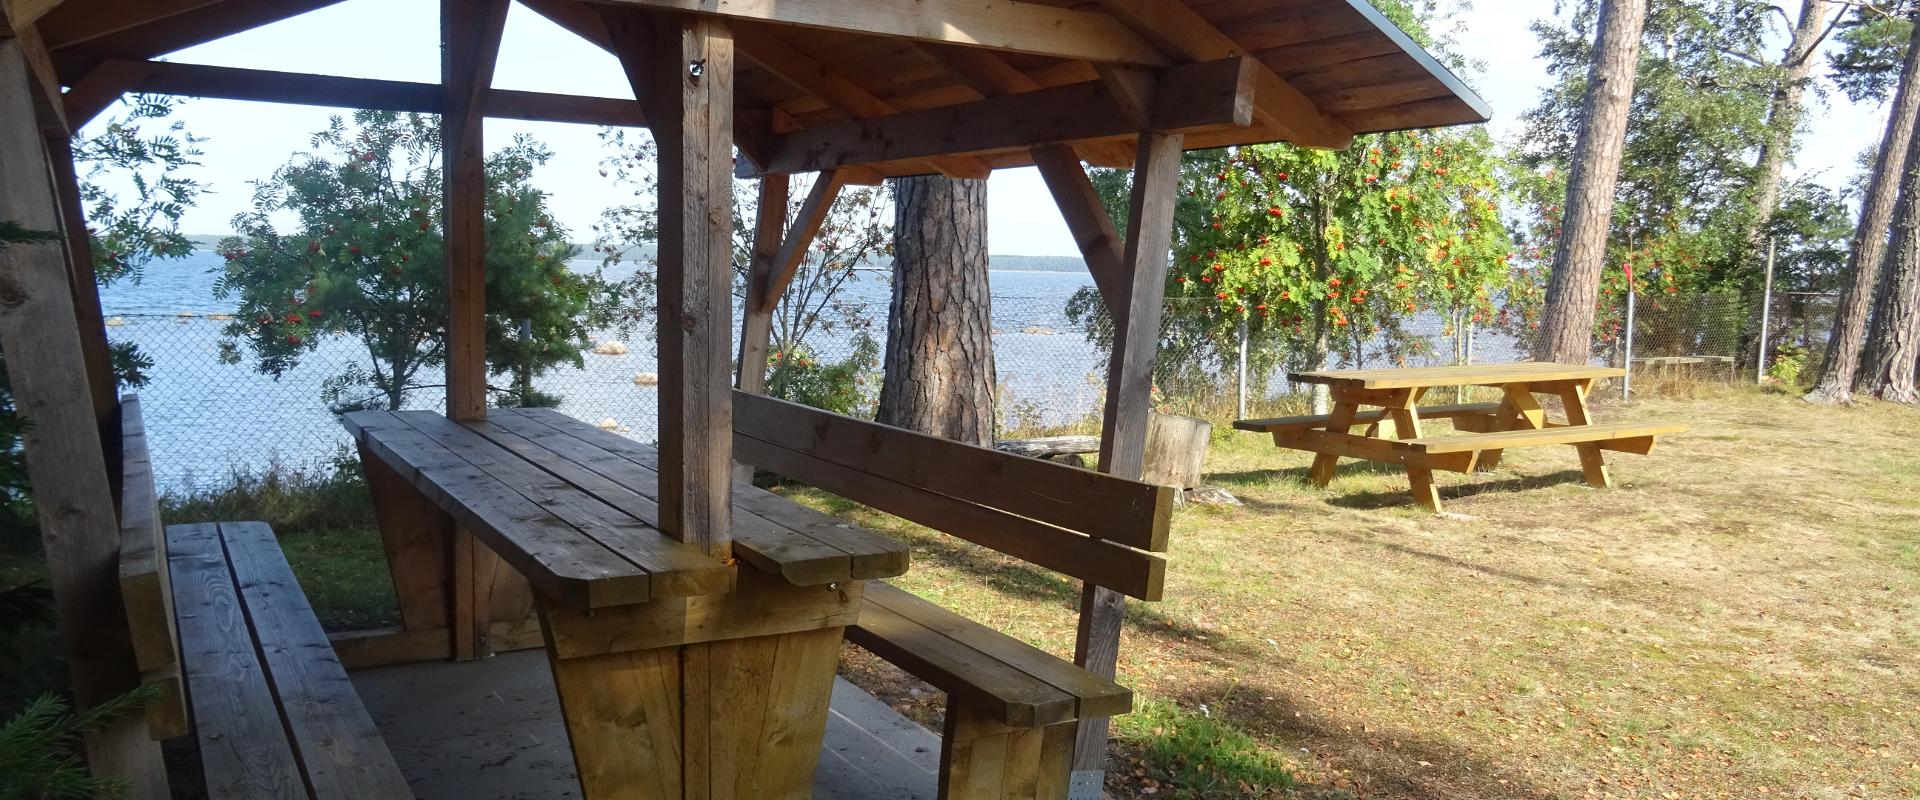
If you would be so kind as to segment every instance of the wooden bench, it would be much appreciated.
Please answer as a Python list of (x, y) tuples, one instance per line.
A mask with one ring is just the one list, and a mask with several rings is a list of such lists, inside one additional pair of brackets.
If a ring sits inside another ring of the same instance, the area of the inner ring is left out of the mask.
[[(1306, 415), (1275, 418), (1238, 420), (1233, 423), (1234, 429), (1253, 432), (1273, 433), (1325, 427), (1331, 422), (1332, 416), (1328, 415)], [(1416, 409), (1421, 420), (1469, 418), (1494, 415), (1500, 408), (1500, 403), (1467, 403), (1462, 404), (1423, 406)], [(1386, 409), (1371, 409), (1354, 414), (1353, 423), (1372, 425), (1390, 418), (1390, 412)]]
[(227, 522), (161, 526), (138, 398), (122, 401), (122, 546), (119, 582), (144, 681), (161, 686), (161, 700), (148, 707), (149, 726), (156, 739), (195, 733), (209, 800), (268, 798), (405, 798), (414, 796), (348, 678), (268, 525), (257, 522)]
[[(1175, 490), (910, 432), (742, 392), (734, 392), (736, 459), (1037, 565), (1141, 599), (1158, 600), (1163, 592), (1166, 544)], [(940, 776), (940, 798), (1065, 798), (1078, 721), (1122, 714), (1132, 709), (1132, 691), (1110, 680), (877, 580), (868, 584), (858, 623), (848, 629), (848, 639), (946, 692), (947, 703)]]

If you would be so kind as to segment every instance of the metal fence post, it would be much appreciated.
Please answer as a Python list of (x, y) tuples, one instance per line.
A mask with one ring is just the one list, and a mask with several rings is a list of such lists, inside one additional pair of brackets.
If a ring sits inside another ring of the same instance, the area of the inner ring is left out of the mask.
[(1775, 239), (1769, 238), (1763, 294), (1762, 316), (1758, 340), (1758, 353), (1756, 359), (1756, 384), (1764, 383), (1766, 373), (1772, 290), (1773, 286), (1775, 263)]
[(1636, 300), (1637, 294), (1630, 280), (1627, 286), (1627, 300), (1625, 334), (1623, 363), (1625, 372), (1623, 377), (1622, 396), (1623, 402), (1630, 399), (1633, 358), (1633, 347), (1636, 317)]
[(1237, 376), (1237, 418), (1245, 420), (1248, 416), (1247, 405), (1248, 383), (1248, 362), (1249, 330), (1247, 321), (1243, 319), (1238, 330)]

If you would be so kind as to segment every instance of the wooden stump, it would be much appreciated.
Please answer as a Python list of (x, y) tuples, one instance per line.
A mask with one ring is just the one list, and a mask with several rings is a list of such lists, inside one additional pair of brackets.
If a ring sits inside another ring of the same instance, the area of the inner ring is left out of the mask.
[(1200, 488), (1212, 426), (1204, 420), (1175, 415), (1155, 414), (1150, 420), (1142, 481), (1185, 490)]

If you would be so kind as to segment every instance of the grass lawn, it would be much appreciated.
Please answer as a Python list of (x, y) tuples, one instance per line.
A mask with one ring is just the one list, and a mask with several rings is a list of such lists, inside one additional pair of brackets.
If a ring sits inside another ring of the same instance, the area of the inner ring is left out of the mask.
[[(1410, 506), (1404, 474), (1349, 461), (1328, 491), (1302, 482), (1309, 458), (1251, 434), (1222, 434), (1209, 459), (1210, 482), (1231, 489), (1246, 505), (1186, 508), (1176, 516), (1166, 602), (1130, 605), (1120, 675), (1141, 694), (1140, 711), (1115, 721), (1123, 767), (1111, 786), (1122, 797), (1580, 798), (1920, 797), (1920, 521), (1920, 410), (1883, 405), (1817, 409), (1783, 393), (1705, 387), (1687, 397), (1599, 407), (1599, 418), (1680, 421), (1694, 426), (1645, 457), (1609, 453), (1618, 490), (1586, 489), (1571, 447), (1511, 451), (1495, 475), (1441, 474), (1443, 498), (1460, 517), (1433, 517)], [(392, 619), (392, 596), (364, 505), (337, 487), (312, 492), (265, 485), (173, 508), (171, 518), (269, 518), (282, 530), (295, 569), (329, 625), (362, 628)], [(901, 585), (1060, 655), (1071, 654), (1078, 585), (1059, 576), (815, 492), (792, 495), (913, 541), (916, 563)], [(850, 648), (847, 673), (923, 721), (938, 713), (939, 695)]]
[[(1132, 605), (1119, 672), (1145, 699), (1145, 712), (1116, 720), (1130, 763), (1119, 792), (1138, 797), (1345, 796), (1377, 798), (1716, 797), (1920, 797), (1920, 594), (1920, 410), (1881, 405), (1829, 410), (1761, 390), (1703, 389), (1687, 399), (1655, 399), (1596, 410), (1601, 419), (1673, 420), (1694, 426), (1645, 457), (1609, 453), (1618, 490), (1586, 489), (1571, 447), (1511, 451), (1495, 475), (1442, 475), (1442, 498), (1465, 519), (1432, 517), (1409, 506), (1405, 474), (1348, 461), (1328, 491), (1303, 483), (1310, 457), (1241, 433), (1217, 443), (1209, 462), (1210, 481), (1233, 490), (1246, 506), (1189, 508), (1176, 517), (1166, 602)], [(1053, 575), (864, 511), (861, 522), (900, 531), (920, 545), (903, 586), (1059, 654), (1071, 653), (1076, 586)], [(934, 704), (861, 660), (862, 679), (913, 712)]]

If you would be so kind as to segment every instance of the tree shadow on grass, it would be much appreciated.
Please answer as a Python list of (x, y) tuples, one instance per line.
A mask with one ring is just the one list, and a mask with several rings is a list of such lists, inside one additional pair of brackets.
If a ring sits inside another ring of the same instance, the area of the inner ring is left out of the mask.
[[(1569, 483), (1584, 483), (1584, 474), (1576, 469), (1545, 474), (1519, 476), (1440, 487), (1439, 493), (1443, 502), (1467, 498), (1483, 494), (1529, 491)], [(1401, 505), (1412, 506), (1414, 501), (1408, 491), (1390, 490), (1349, 492), (1330, 499), (1328, 503), (1342, 507), (1367, 510)]]
[[(1575, 590), (1580, 588), (1569, 584), (1523, 573), (1509, 571), (1410, 546), (1401, 542), (1389, 539), (1391, 532), (1374, 535), (1364, 531), (1360, 532), (1335, 529), (1316, 529), (1313, 534), (1331, 536), (1358, 545), (1376, 547), (1396, 553), (1435, 562), (1453, 568), (1475, 572), (1483, 575), (1533, 586)], [(1300, 507), (1256, 500), (1242, 500), (1245, 507), (1255, 514), (1274, 514), (1298, 512)]]
[[(1346, 797), (1349, 790), (1364, 796), (1436, 798), (1491, 797), (1531, 800), (1559, 797), (1559, 793), (1532, 786), (1518, 779), (1519, 771), (1469, 752), (1439, 737), (1404, 728), (1371, 730), (1360, 719), (1349, 722), (1326, 718), (1301, 704), (1284, 690), (1268, 684), (1216, 681), (1196, 682), (1166, 699), (1195, 714), (1205, 713), (1206, 727), (1226, 730), (1229, 740), (1243, 734), (1268, 745), (1289, 747), (1295, 760), (1310, 760), (1342, 776), (1340, 781), (1317, 784), (1302, 781), (1293, 794), (1305, 797)], [(1177, 726), (1164, 726), (1144, 732), (1145, 741), (1134, 741), (1147, 753), (1205, 755), (1205, 742), (1155, 741), (1157, 737), (1180, 736)], [(1230, 758), (1219, 758), (1211, 770), (1228, 784), (1249, 777), (1233, 773), (1244, 766)]]

